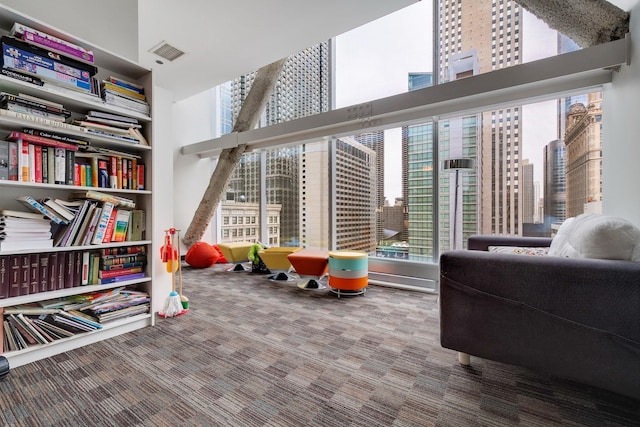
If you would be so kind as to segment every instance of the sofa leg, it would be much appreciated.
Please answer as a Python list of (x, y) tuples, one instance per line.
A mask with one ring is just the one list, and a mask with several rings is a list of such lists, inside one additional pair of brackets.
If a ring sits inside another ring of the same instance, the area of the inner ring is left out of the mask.
[(466, 366), (470, 365), (470, 355), (466, 353), (460, 352), (458, 352), (458, 357), (459, 363)]

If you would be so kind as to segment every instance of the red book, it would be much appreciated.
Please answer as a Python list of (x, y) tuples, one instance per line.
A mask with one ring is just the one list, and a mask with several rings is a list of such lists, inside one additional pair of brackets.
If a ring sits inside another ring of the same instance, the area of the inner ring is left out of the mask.
[(129, 274), (143, 272), (143, 266), (139, 266), (137, 267), (131, 267), (113, 270), (99, 270), (99, 278), (110, 278)]
[(145, 178), (144, 180), (145, 172), (145, 165), (138, 162), (137, 167), (137, 190), (144, 190), (145, 186)]
[(15, 141), (22, 140), (30, 143), (49, 146), (68, 149), (68, 150), (77, 151), (79, 147), (75, 144), (68, 143), (26, 133), (17, 131), (11, 131), (6, 139), (11, 141)]
[(115, 220), (117, 213), (117, 209), (113, 209), (109, 218), (109, 220), (107, 224), (102, 242), (107, 243), (111, 242), (112, 237), (115, 226)]
[(20, 296), (21, 289), (20, 284), (21, 275), (20, 264), (20, 255), (9, 255), (9, 298)]
[(43, 174), (42, 151), (42, 146), (35, 144), (34, 147), (34, 163), (35, 183), (43, 183)]
[(9, 298), (10, 279), (9, 281), (10, 273), (9, 260), (9, 256), (0, 256), (0, 299)]

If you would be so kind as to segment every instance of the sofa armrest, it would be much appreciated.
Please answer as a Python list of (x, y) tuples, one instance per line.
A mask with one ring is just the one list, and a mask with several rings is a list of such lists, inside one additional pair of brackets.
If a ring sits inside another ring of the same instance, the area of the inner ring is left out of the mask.
[(549, 247), (553, 239), (545, 237), (532, 237), (510, 236), (482, 235), (473, 235), (468, 238), (468, 249), (471, 250), (487, 251), (489, 246), (502, 246), (525, 247)]

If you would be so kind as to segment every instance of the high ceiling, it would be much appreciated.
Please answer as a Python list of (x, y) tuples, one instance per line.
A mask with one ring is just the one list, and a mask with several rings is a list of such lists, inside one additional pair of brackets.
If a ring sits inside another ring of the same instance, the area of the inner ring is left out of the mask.
[[(359, 0), (187, 0), (139, 0), (139, 63), (154, 70), (154, 79), (157, 84), (173, 91), (175, 100), (181, 100), (308, 47), (400, 9), (420, 0), (387, 0), (381, 1)], [(174, 61), (163, 60), (164, 64), (160, 65), (155, 62), (162, 58), (147, 51), (163, 41), (186, 53)]]

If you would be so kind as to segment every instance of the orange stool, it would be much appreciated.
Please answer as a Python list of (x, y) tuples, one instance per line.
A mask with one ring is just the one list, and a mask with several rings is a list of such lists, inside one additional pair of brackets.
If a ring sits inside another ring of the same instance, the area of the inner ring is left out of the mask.
[(327, 287), (321, 283), (322, 278), (328, 273), (328, 266), (329, 250), (307, 249), (306, 248), (288, 255), (288, 259), (298, 275), (303, 276), (312, 276), (313, 278), (301, 282), (297, 285), (302, 289), (323, 289)]
[(331, 251), (329, 254), (329, 285), (332, 292), (337, 293), (339, 298), (341, 294), (350, 295), (355, 295), (364, 294), (368, 285), (368, 255), (366, 252), (354, 251), (348, 251)]
[(235, 266), (226, 270), (235, 272), (242, 271), (246, 271), (248, 270), (242, 263), (249, 261), (248, 254), (253, 243), (249, 242), (229, 242), (227, 243), (219, 243), (218, 246), (222, 253), (229, 263), (235, 263)]
[(303, 248), (297, 247), (272, 247), (266, 249), (260, 250), (258, 254), (268, 269), (276, 274), (269, 277), (270, 280), (291, 280), (287, 273), (292, 267), (287, 255), (297, 252)]

